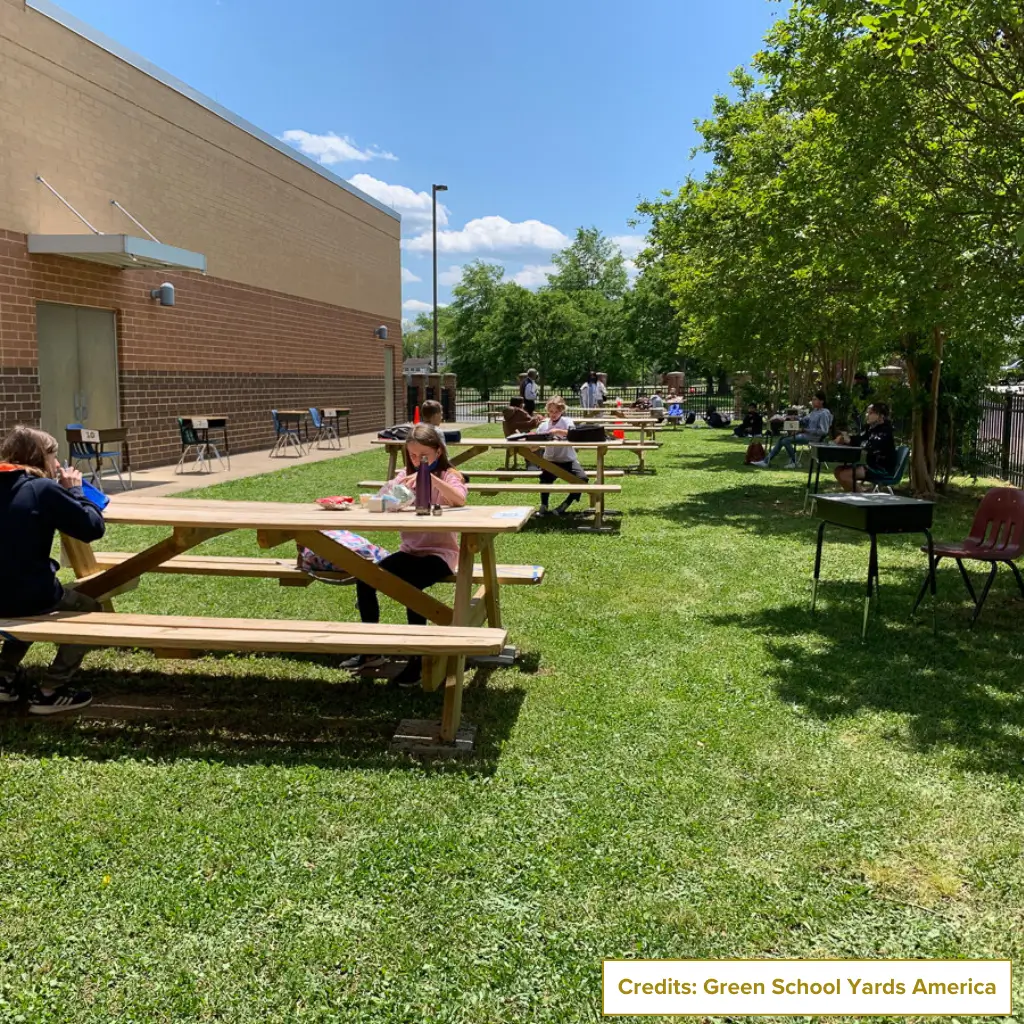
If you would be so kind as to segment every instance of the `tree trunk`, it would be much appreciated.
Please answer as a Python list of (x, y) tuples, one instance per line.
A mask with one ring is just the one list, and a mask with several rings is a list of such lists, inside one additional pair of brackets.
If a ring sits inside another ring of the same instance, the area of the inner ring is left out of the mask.
[(913, 493), (918, 497), (930, 500), (936, 498), (936, 471), (937, 455), (936, 448), (942, 361), (945, 337), (941, 327), (933, 327), (931, 352), (926, 354), (915, 344), (916, 338), (910, 335), (905, 342), (906, 366), (913, 402), (911, 477)]

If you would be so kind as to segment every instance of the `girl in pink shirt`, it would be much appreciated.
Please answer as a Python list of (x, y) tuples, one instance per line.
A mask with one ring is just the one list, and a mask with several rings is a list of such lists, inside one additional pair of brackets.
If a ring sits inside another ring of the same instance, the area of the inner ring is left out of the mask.
[[(400, 549), (378, 563), (380, 568), (390, 572), (422, 591), (457, 572), (459, 547), (457, 535), (453, 532), (410, 532), (402, 532)], [(432, 426), (421, 424), (415, 427), (405, 446), (405, 469), (395, 477), (397, 482), (406, 482), (414, 488), (417, 469), (424, 462), (431, 470), (432, 502), (443, 506), (458, 507), (466, 504), (466, 484), (461, 474), (450, 466), (440, 433)], [(357, 602), (361, 620), (367, 623), (379, 623), (380, 615), (377, 591), (367, 583), (357, 581)], [(414, 686), (419, 682), (422, 672), (422, 659), (414, 656), (392, 682), (402, 686)], [(370, 668), (383, 663), (383, 657), (360, 655), (342, 662), (344, 668)], [(408, 608), (407, 617), (409, 624), (425, 624), (426, 618)]]

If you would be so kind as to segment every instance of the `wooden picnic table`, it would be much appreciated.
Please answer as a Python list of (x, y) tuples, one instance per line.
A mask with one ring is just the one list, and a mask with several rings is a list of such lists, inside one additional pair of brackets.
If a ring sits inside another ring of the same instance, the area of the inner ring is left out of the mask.
[[(356, 508), (349, 511), (327, 511), (311, 503), (290, 503), (163, 498), (140, 495), (131, 499), (113, 499), (103, 513), (107, 523), (169, 527), (171, 533), (125, 561), (101, 569), (89, 544), (62, 537), (67, 558), (79, 581), (75, 589), (97, 599), (110, 599), (118, 591), (129, 589), (145, 574), (211, 538), (237, 530), (254, 530), (261, 548), (273, 548), (288, 542), (299, 543), (387, 596), (424, 616), (430, 622), (446, 626), (500, 626), (501, 614), (494, 545), (495, 536), (521, 531), (533, 511), (530, 507), (472, 506), (445, 509), (441, 516), (417, 516), (414, 512), (372, 513)], [(363, 533), (402, 531), (421, 532), (454, 532), (460, 536), (460, 554), (452, 606), (425, 593), (324, 535), (321, 531), (340, 529)], [(445, 694), (444, 731), (452, 735), (452, 721), (457, 726), (461, 705), (461, 671), (452, 693)], [(424, 660), (424, 686), (434, 690), (446, 676), (447, 658)], [(480, 553), (483, 584), (473, 593), (475, 554)]]

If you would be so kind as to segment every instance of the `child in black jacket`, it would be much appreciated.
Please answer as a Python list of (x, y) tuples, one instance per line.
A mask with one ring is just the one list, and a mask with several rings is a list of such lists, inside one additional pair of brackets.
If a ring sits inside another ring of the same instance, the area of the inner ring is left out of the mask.
[[(105, 527), (101, 511), (84, 496), (80, 471), (62, 467), (57, 458), (58, 443), (50, 434), (19, 425), (0, 443), (0, 617), (36, 616), (55, 611), (98, 611), (101, 607), (97, 601), (73, 590), (65, 590), (57, 578), (58, 565), (50, 557), (56, 531), (86, 543), (102, 538)], [(92, 702), (89, 691), (75, 691), (69, 684), (88, 648), (62, 644), (41, 682), (31, 691), (28, 711), (33, 714), (52, 714), (81, 708)], [(0, 704), (18, 701), (17, 669), (31, 646), (28, 642), (8, 638), (0, 651)]]
[(877, 402), (867, 407), (865, 415), (868, 429), (862, 434), (849, 436), (840, 434), (838, 441), (865, 448), (865, 461), (863, 465), (836, 467), (834, 474), (844, 491), (856, 491), (860, 481), (875, 482), (891, 478), (895, 471), (897, 458), (893, 428), (889, 419), (889, 408), (885, 403)]

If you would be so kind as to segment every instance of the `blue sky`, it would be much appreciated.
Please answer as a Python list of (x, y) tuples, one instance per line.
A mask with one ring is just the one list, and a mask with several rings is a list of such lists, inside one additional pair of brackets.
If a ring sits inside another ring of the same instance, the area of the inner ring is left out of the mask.
[(61, 6), (270, 133), (288, 141), (403, 213), (403, 296), (407, 318), (431, 301), (429, 194), (432, 181), (449, 185), (439, 238), (440, 301), (446, 301), (464, 263), (479, 257), (502, 261), (507, 273), (529, 286), (541, 284), (552, 254), (583, 224), (620, 239), (627, 257), (635, 251), (642, 229), (628, 226), (638, 200), (679, 184), (691, 168), (694, 119), (707, 115), (714, 92), (726, 89), (730, 69), (749, 60), (780, 8), (767, 0), (437, 0), (396, 0), (374, 4), (321, 0), (184, 0), (156, 5), (135, 0), (59, 0)]

